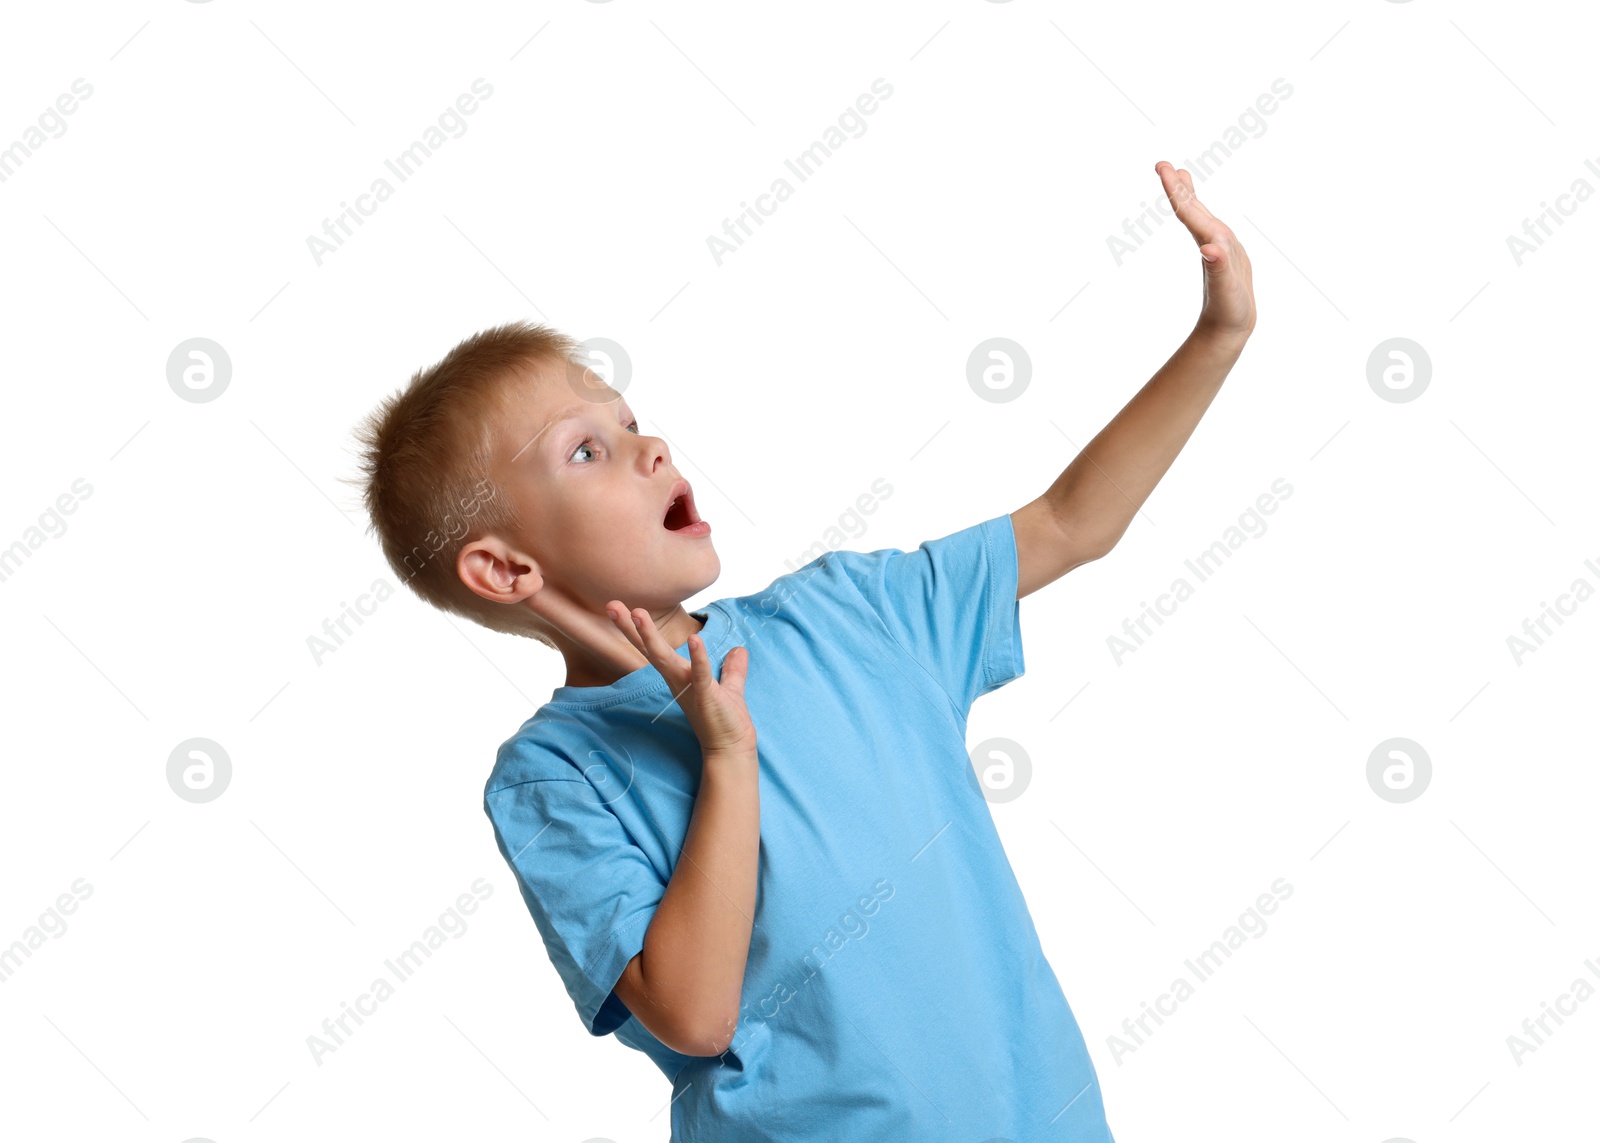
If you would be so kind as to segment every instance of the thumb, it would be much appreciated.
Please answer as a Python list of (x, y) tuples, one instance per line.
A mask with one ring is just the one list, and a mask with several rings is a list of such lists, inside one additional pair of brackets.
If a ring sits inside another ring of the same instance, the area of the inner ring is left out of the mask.
[(1199, 247), (1205, 271), (1209, 274), (1219, 273), (1225, 267), (1225, 251), (1223, 247), (1214, 243), (1206, 243)]

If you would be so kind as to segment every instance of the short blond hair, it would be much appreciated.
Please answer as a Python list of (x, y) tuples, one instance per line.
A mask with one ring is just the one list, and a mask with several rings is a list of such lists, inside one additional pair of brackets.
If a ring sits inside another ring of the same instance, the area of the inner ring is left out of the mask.
[(561, 370), (583, 365), (581, 345), (572, 338), (547, 326), (518, 321), (490, 328), (463, 339), (437, 363), (414, 374), (404, 389), (383, 400), (355, 431), (360, 445), (361, 495), (385, 559), (404, 584), (431, 605), (502, 632), (527, 636), (554, 647), (526, 608), (493, 604), (468, 588), (456, 574), (456, 558), (467, 543), (492, 533), (504, 534), (521, 526), (514, 507), (493, 480), (494, 427), (532, 368), (550, 364)]

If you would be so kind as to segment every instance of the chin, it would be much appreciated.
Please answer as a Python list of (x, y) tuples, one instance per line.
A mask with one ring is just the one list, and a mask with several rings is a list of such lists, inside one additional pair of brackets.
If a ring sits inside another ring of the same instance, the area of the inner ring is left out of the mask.
[(708, 544), (706, 554), (704, 558), (704, 574), (700, 577), (701, 583), (691, 594), (705, 590), (715, 583), (720, 576), (720, 559), (717, 553)]
[(686, 560), (680, 553), (668, 566), (658, 566), (659, 573), (649, 584), (618, 585), (607, 595), (596, 600), (596, 609), (602, 608), (606, 599), (619, 599), (629, 606), (658, 610), (684, 604), (687, 600), (712, 586), (720, 576), (720, 558), (708, 545), (701, 551)]

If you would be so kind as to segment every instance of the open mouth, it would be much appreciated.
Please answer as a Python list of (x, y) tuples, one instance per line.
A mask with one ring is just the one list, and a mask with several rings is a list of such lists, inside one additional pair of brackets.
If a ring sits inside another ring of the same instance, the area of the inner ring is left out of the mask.
[(690, 531), (692, 535), (709, 530), (709, 526), (698, 527), (705, 524), (695, 508), (692, 490), (686, 481), (680, 479), (674, 485), (671, 491), (672, 495), (663, 519), (663, 527), (672, 532)]

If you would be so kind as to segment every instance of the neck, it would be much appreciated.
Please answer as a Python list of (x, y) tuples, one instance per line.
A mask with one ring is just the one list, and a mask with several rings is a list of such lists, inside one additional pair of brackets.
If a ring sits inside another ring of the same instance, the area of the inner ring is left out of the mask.
[[(563, 685), (579, 687), (599, 687), (608, 686), (649, 661), (630, 644), (607, 649), (607, 653), (601, 653), (590, 647), (580, 645), (558, 632), (551, 632), (551, 636), (563, 654), (566, 667), (566, 677)], [(660, 636), (669, 647), (676, 648), (686, 643), (689, 635), (699, 632), (704, 626), (703, 621), (688, 614), (680, 604), (663, 613), (651, 613), (651, 618)], [(626, 643), (626, 637), (619, 631), (615, 634), (619, 643)], [(631, 660), (631, 665), (621, 665)]]

